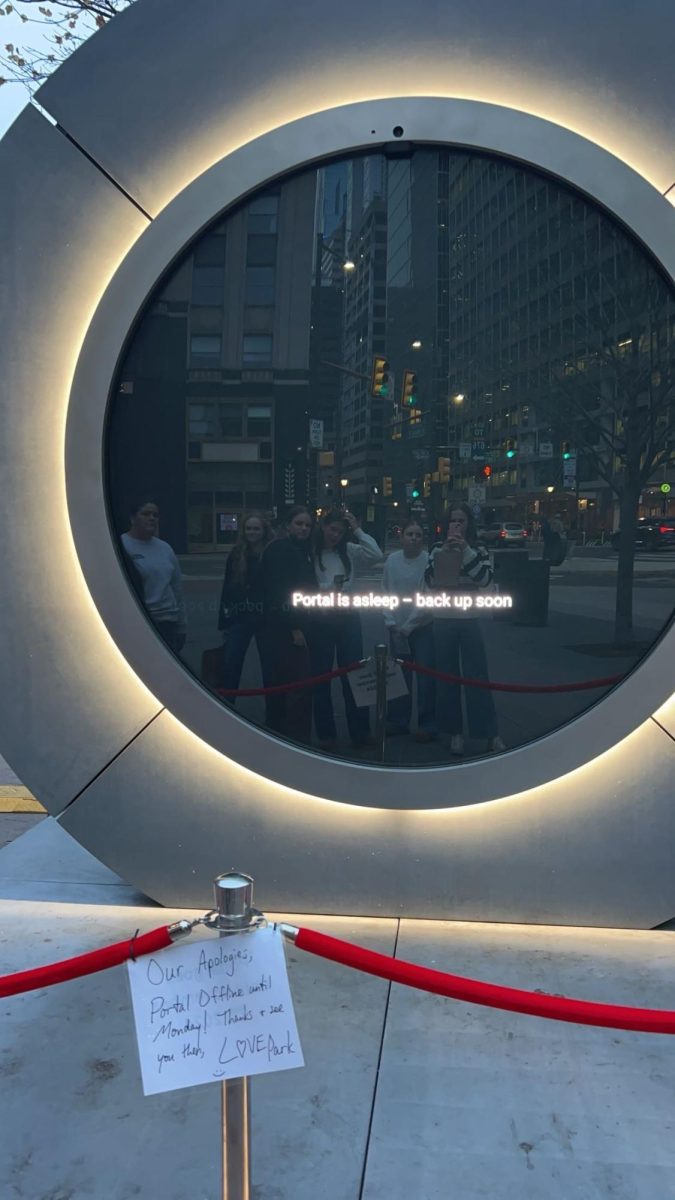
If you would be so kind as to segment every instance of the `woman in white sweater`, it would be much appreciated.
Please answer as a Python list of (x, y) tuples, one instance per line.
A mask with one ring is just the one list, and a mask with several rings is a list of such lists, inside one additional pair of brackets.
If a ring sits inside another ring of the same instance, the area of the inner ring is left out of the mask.
[[(319, 588), (327, 591), (351, 593), (358, 578), (367, 567), (382, 561), (384, 556), (374, 539), (363, 532), (352, 512), (336, 510), (326, 513), (318, 524), (314, 553), (314, 567)], [(312, 631), (311, 650), (313, 674), (322, 674), (333, 669), (336, 660), (339, 667), (363, 658), (363, 642), (359, 611), (335, 608), (320, 611)], [(321, 749), (335, 750), (337, 738), (331, 691), (331, 680), (314, 687), (314, 718), (317, 737)], [(341, 676), (349, 736), (356, 748), (371, 745), (368, 708), (356, 708), (347, 676)]]
[[(420, 524), (413, 519), (407, 522), (402, 531), (401, 538), (402, 549), (389, 554), (384, 566), (382, 587), (385, 594), (410, 597), (417, 591), (425, 591), (425, 574), (428, 558), (424, 545), (424, 533)], [(395, 610), (385, 610), (385, 623), (388, 629), (392, 656), (428, 667), (434, 667), (434, 643), (431, 619), (424, 623), (412, 605), (401, 605)], [(436, 739), (435, 697), (435, 680), (422, 674), (416, 676), (417, 686), (418, 728), (414, 738), (422, 743)], [(389, 736), (409, 734), (412, 710), (413, 673), (407, 669), (404, 673), (409, 695), (390, 700), (387, 711), (387, 732)]]

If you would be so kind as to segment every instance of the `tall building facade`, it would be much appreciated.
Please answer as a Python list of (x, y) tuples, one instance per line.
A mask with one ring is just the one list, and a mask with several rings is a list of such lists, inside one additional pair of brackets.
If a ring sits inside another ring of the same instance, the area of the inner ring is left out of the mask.
[[(314, 251), (315, 178), (305, 172), (256, 197), (203, 234), (160, 289), (139, 324), (120, 374), (120, 393), (111, 413), (111, 445), (133, 443), (136, 452), (124, 482), (126, 492), (155, 491), (162, 507), (162, 534), (181, 552), (210, 552), (229, 547), (236, 538), (243, 512), (254, 507), (275, 515), (294, 503), (307, 503), (310, 486), (307, 435), (309, 409), (311, 288)], [(114, 500), (116, 523), (125, 525), (128, 503), (120, 493)]]

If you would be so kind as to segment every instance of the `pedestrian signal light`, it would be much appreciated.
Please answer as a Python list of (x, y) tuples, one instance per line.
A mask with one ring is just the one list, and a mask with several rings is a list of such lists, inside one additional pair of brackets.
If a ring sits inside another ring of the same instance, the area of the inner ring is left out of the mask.
[(515, 458), (517, 453), (517, 449), (514, 440), (509, 440), (506, 444), (506, 455), (507, 459), (511, 459)]
[(401, 402), (403, 407), (414, 407), (416, 403), (416, 382), (417, 378), (415, 372), (406, 369), (403, 374), (402, 398)]
[(384, 357), (374, 356), (373, 363), (371, 381), (371, 393), (373, 397), (386, 397), (388, 394), (388, 362)]
[(487, 479), (491, 478), (493, 470), (491, 464), (485, 464), (482, 468), (482, 475)]

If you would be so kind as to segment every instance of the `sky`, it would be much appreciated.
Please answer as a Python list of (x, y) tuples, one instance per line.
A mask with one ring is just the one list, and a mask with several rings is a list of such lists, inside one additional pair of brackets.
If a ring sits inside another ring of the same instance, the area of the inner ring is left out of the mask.
[[(38, 50), (49, 47), (47, 38), (48, 28), (38, 23), (23, 24), (16, 12), (0, 17), (0, 46), (4, 47), (8, 43), (24, 47), (28, 46)], [(0, 137), (3, 137), (9, 127), (29, 100), (28, 90), (21, 84), (7, 83), (0, 87)]]
[[(42, 26), (35, 24), (27, 25), (21, 22), (16, 13), (0, 17), (0, 45), (4, 48), (7, 43), (18, 45), (28, 45), (39, 48), (46, 44)], [(7, 83), (0, 88), (0, 137), (4, 136), (8, 128), (28, 102), (29, 98), (27, 90), (22, 84)]]

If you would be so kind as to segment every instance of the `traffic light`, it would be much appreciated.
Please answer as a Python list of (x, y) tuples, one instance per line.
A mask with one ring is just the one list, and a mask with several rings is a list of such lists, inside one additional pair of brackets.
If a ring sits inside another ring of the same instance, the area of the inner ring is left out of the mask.
[(573, 456), (571, 446), (569, 442), (564, 442), (562, 449), (562, 456), (563, 460), (570, 460)]
[(510, 438), (506, 443), (506, 458), (510, 460), (515, 458), (517, 454), (517, 447), (515, 441)]
[(406, 369), (403, 373), (403, 381), (401, 401), (402, 407), (411, 408), (416, 406), (416, 386), (417, 378), (415, 372)]
[(383, 495), (388, 497), (392, 495), (392, 477), (385, 476), (383, 479)]
[(482, 468), (481, 471), (482, 476), (486, 479), (490, 479), (492, 477), (493, 469), (491, 465), (486, 463)]
[(439, 481), (442, 483), (448, 483), (450, 476), (450, 458), (438, 458), (438, 465)]
[(386, 397), (388, 394), (388, 362), (384, 357), (374, 356), (373, 363), (371, 381), (371, 393), (373, 397)]
[(421, 493), (421, 489), (418, 481), (415, 481), (412, 486), (410, 493), (411, 499), (416, 500), (420, 499)]

